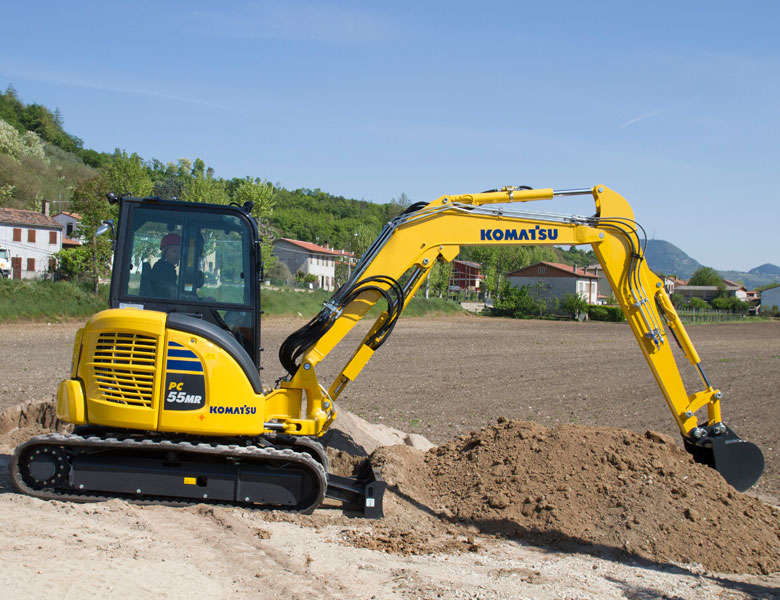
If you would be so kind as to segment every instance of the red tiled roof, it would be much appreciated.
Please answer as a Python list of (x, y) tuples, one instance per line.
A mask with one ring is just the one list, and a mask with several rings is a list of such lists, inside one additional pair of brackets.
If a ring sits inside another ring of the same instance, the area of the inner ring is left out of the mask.
[(81, 220), (82, 218), (81, 214), (70, 212), (66, 212), (64, 211), (54, 216), (64, 215), (68, 217), (70, 217), (77, 220)]
[(62, 238), (62, 246), (68, 246), (75, 247), (80, 246), (82, 245), (80, 241), (69, 238), (68, 238), (64, 236)]
[(580, 268), (575, 271), (573, 266), (564, 264), (542, 261), (507, 274), (507, 276), (532, 276), (536, 277), (540, 274), (529, 272), (540, 265), (551, 267), (559, 271), (563, 274), (578, 277), (595, 279), (599, 279), (601, 278), (597, 275), (586, 273)]
[(742, 284), (727, 279), (723, 279), (724, 284), (728, 287), (738, 289), (746, 289)]
[(36, 227), (54, 228), (60, 230), (63, 226), (51, 217), (45, 215), (39, 212), (18, 209), (6, 208), (0, 208), (0, 224), (13, 225), (22, 225)]
[(457, 259), (452, 261), (453, 264), (457, 264), (456, 263), (464, 265), (473, 268), (477, 269), (481, 269), (481, 264), (479, 263), (461, 260)]
[(275, 241), (284, 241), (307, 250), (308, 251), (322, 254), (326, 254), (344, 256), (353, 256), (353, 253), (341, 250), (335, 250), (323, 247), (313, 243), (290, 239), (288, 238), (280, 238)]

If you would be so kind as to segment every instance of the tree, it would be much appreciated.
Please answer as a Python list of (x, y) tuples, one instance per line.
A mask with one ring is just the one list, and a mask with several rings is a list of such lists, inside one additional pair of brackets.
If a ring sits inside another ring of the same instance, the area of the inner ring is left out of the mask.
[[(256, 179), (247, 178), (238, 184), (233, 193), (233, 202), (242, 206), (249, 202), (253, 204), (251, 213), (257, 222), (262, 237), (261, 252), (263, 263), (270, 268), (276, 261), (273, 252), (272, 244), (274, 237), (273, 233), (269, 226), (267, 221), (273, 211), (274, 202), (273, 193), (274, 189), (272, 184)], [(212, 180), (211, 175), (207, 175), (207, 180)]]
[(228, 204), (230, 199), (228, 195), (224, 181), (220, 179), (206, 178), (189, 178), (183, 186), (181, 199), (188, 202), (193, 202), (223, 204)]
[(451, 263), (444, 263), (437, 261), (433, 266), (428, 277), (430, 289), (440, 298), (446, 294), (450, 279), (451, 273)]
[(206, 167), (205, 163), (202, 159), (198, 158), (194, 162), (192, 168), (191, 174), (193, 177), (197, 177), (201, 178), (205, 177), (205, 167)]
[(558, 251), (566, 264), (571, 264), (582, 267), (590, 265), (598, 262), (595, 252), (591, 249), (586, 251), (576, 246), (570, 246), (568, 250), (559, 247)]
[(185, 177), (191, 176), (192, 170), (192, 163), (189, 159), (185, 158), (180, 158), (177, 162), (177, 175)]
[(164, 199), (176, 199), (181, 197), (184, 186), (184, 181), (180, 178), (175, 176), (173, 177), (168, 177), (163, 180), (154, 182), (153, 193), (154, 195)]
[(30, 156), (41, 159), (45, 158), (44, 146), (40, 138), (36, 133), (29, 131), (22, 134), (4, 120), (0, 118), (0, 153), (9, 155), (17, 160)]
[(392, 197), (390, 204), (386, 206), (388, 207), (387, 218), (392, 219), (402, 214), (412, 203), (411, 201), (405, 193), (402, 193), (398, 199)]
[(273, 211), (274, 203), (273, 195), (274, 189), (273, 185), (268, 182), (263, 182), (258, 179), (254, 180), (247, 178), (240, 182), (233, 193), (232, 199), (236, 204), (243, 205), (247, 202), (253, 202), (252, 215), (257, 219), (264, 219), (269, 217)]
[(136, 154), (128, 155), (126, 151), (117, 149), (114, 153), (112, 160), (103, 170), (104, 180), (108, 190), (117, 194), (129, 193), (141, 197), (150, 194), (153, 188), (153, 182), (145, 170), (142, 159)]
[(716, 286), (725, 289), (725, 285), (722, 279), (715, 269), (708, 267), (701, 267), (696, 270), (690, 279), (687, 285), (700, 286)]
[(78, 226), (78, 235), (85, 240), (82, 248), (63, 251), (59, 254), (72, 253), (74, 254), (61, 259), (66, 271), (72, 276), (86, 274), (93, 280), (95, 293), (97, 296), (99, 278), (110, 271), (111, 247), (110, 240), (103, 236), (96, 236), (97, 230), (111, 215), (111, 207), (104, 197), (108, 189), (106, 181), (101, 175), (80, 183), (74, 191), (71, 209), (82, 216)]
[(359, 225), (354, 232), (350, 250), (359, 259), (366, 251), (376, 238), (376, 234), (366, 225)]

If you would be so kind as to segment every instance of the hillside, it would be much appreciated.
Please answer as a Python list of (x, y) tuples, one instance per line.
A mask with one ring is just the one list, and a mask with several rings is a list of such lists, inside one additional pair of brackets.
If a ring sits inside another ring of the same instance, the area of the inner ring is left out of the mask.
[(669, 275), (675, 275), (679, 278), (684, 279), (690, 278), (696, 270), (702, 266), (699, 262), (689, 256), (684, 252), (673, 244), (663, 240), (648, 240), (645, 256), (648, 264), (653, 272), (663, 273)]
[(737, 282), (741, 282), (747, 289), (752, 290), (775, 284), (780, 282), (780, 275), (754, 274), (750, 272), (730, 271), (718, 271), (722, 278)]
[[(646, 252), (646, 258), (649, 266), (654, 272), (670, 275), (675, 275), (681, 279), (688, 279), (702, 265), (673, 244), (663, 240), (648, 240)], [(722, 278), (732, 281), (742, 282), (747, 289), (754, 289), (780, 282), (780, 267), (773, 264), (767, 263), (746, 272), (727, 270), (719, 270), (718, 272)]]
[(760, 275), (780, 277), (780, 268), (776, 265), (769, 263), (764, 264), (753, 268), (748, 273), (752, 275)]

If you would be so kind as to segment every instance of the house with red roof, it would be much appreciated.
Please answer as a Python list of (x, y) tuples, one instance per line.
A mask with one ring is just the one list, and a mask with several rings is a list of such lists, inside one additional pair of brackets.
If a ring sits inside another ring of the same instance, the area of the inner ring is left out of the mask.
[(328, 291), (336, 291), (335, 269), (337, 262), (347, 262), (352, 265), (354, 261), (354, 254), (343, 250), (336, 250), (329, 248), (327, 244), (323, 246), (314, 243), (284, 238), (273, 241), (273, 252), (280, 262), (284, 263), (292, 274), (314, 275), (317, 279), (316, 287)]
[(481, 272), (481, 264), (457, 259), (452, 261), (452, 270), (449, 282), (450, 288), (455, 287), (459, 290), (478, 291), (481, 289), (481, 283), (485, 277)]
[(62, 244), (64, 248), (71, 248), (81, 246), (84, 240), (78, 233), (78, 228), (82, 217), (80, 214), (71, 212), (61, 212), (52, 218), (61, 224), (63, 233), (63, 237)]
[(586, 269), (564, 264), (542, 261), (506, 275), (508, 281), (513, 287), (520, 288), (526, 285), (529, 289), (537, 288), (543, 291), (546, 297), (561, 299), (567, 294), (577, 294), (584, 300), (590, 304), (599, 304), (598, 283), (600, 276), (589, 272)]
[(62, 235), (61, 224), (48, 215), (48, 202), (44, 202), (44, 207), (42, 212), (0, 207), (0, 248), (7, 250), (10, 257), (10, 277), (17, 279), (38, 279), (46, 277), (54, 268), (54, 254), (62, 249)]

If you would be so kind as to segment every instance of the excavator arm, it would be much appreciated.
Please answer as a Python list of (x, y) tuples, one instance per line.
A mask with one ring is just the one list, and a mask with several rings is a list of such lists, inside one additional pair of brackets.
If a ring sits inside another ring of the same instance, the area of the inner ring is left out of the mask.
[[(291, 397), (306, 395), (308, 420), (314, 423), (311, 433), (320, 435), (336, 417), (333, 403), (391, 333), (400, 314), (430, 273), (436, 261), (449, 262), (456, 258), (462, 245), (591, 245), (684, 439), (685, 447), (697, 460), (715, 468), (737, 489), (744, 490), (754, 484), (763, 470), (763, 455), (756, 445), (742, 440), (721, 422), (720, 391), (712, 387), (702, 368), (701, 361), (661, 281), (649, 269), (644, 258), (645, 236), (625, 198), (602, 185), (589, 189), (568, 190), (508, 188), (483, 193), (442, 197), (428, 204), (416, 204), (387, 224), (346, 281), (316, 317), (289, 337), (280, 349), (280, 360), (291, 376), (268, 399), (286, 407)], [(316, 368), (378, 301), (384, 299), (387, 305), (328, 389), (317, 379)], [(575, 195), (591, 195), (595, 202), (596, 213), (589, 217), (526, 211), (523, 203)], [(674, 339), (688, 360), (699, 370), (703, 389), (687, 393), (670, 345)], [(706, 417), (696, 414), (706, 407)], [(278, 419), (285, 422), (283, 410)]]

